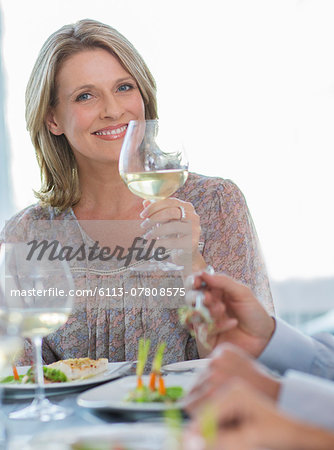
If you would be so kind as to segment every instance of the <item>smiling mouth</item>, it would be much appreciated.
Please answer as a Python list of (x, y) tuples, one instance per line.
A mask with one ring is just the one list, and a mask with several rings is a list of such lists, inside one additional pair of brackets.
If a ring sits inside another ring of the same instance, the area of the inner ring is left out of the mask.
[(99, 136), (117, 136), (124, 133), (126, 131), (127, 127), (127, 125), (126, 125), (110, 130), (103, 130), (95, 132), (92, 134)]

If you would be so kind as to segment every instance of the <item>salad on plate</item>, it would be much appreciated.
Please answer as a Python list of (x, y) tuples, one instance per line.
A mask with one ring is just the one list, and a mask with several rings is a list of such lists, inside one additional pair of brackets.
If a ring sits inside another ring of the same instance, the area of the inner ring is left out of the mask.
[(125, 399), (127, 402), (148, 403), (155, 402), (174, 403), (181, 399), (185, 393), (181, 386), (174, 386), (166, 387), (161, 368), (163, 360), (163, 355), (166, 345), (164, 342), (159, 344), (154, 357), (148, 383), (147, 385), (144, 384), (143, 379), (143, 374), (147, 359), (150, 347), (150, 340), (139, 339), (138, 356), (138, 360), (136, 369), (137, 383), (135, 388), (129, 392)]

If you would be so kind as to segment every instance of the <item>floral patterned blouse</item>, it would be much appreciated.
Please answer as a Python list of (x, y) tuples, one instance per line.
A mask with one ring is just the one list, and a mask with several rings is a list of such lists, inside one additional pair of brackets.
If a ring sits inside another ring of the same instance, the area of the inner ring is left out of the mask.
[[(151, 348), (150, 361), (158, 343), (164, 340), (167, 344), (164, 357), (164, 364), (190, 359), (198, 358), (196, 343), (187, 330), (180, 324), (176, 304), (175, 308), (165, 287), (183, 287), (182, 278), (179, 273), (137, 272), (131, 270), (131, 266), (121, 268), (116, 262), (110, 265), (107, 270), (96, 261), (91, 261), (87, 259), (82, 261), (71, 261), (71, 269), (77, 289), (91, 293), (89, 295), (76, 297), (69, 320), (60, 328), (43, 339), (43, 359), (46, 364), (62, 359), (81, 357), (99, 358), (104, 356), (111, 362), (136, 359), (139, 338), (143, 337), (151, 339)], [(274, 314), (274, 309), (268, 279), (257, 236), (244, 196), (239, 189), (232, 181), (190, 173), (186, 184), (173, 195), (184, 201), (191, 202), (200, 218), (201, 232), (199, 247), (207, 264), (212, 265), (217, 272), (223, 272), (248, 285), (269, 312)], [(83, 230), (71, 209), (60, 214), (53, 208), (36, 204), (25, 209), (10, 219), (0, 237), (0, 241), (9, 240), (11, 236), (24, 233), (23, 239), (30, 239), (33, 235), (35, 221), (50, 223), (58, 220), (71, 222), (71, 231), (66, 233), (66, 243), (89, 246), (93, 242)], [(32, 345), (26, 340), (24, 354), (18, 364), (29, 365), (32, 361)], [(105, 294), (108, 288), (118, 290), (120, 295), (108, 298)], [(145, 295), (133, 295), (139, 287), (148, 288)], [(154, 287), (159, 289), (159, 297), (154, 291)]]

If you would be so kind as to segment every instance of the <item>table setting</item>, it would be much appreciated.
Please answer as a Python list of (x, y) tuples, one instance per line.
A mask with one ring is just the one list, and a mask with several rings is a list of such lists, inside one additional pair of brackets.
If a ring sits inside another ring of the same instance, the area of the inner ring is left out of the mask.
[[(44, 421), (33, 419), (20, 420), (10, 419), (11, 413), (28, 405), (34, 395), (32, 387), (24, 397), (21, 393), (19, 386), (10, 390), (5, 384), (3, 389), (2, 410), (3, 419), (7, 434), (7, 447), (3, 446), (9, 450), (65, 449), (80, 448), (75, 446), (77, 442), (85, 442), (85, 449), (94, 448), (112, 448), (112, 442), (125, 446), (120, 448), (143, 449), (161, 449), (174, 448), (172, 442), (174, 438), (173, 429), (168, 423), (168, 409), (180, 411), (179, 419), (183, 424), (187, 421), (182, 413), (182, 400), (170, 406), (163, 403), (132, 403), (125, 400), (127, 392), (136, 385), (136, 375), (127, 375), (134, 371), (134, 365), (131, 361), (122, 363), (109, 363), (110, 368), (117, 365), (118, 369), (113, 371), (108, 368), (107, 372), (89, 380), (89, 385), (82, 383), (72, 388), (57, 386), (52, 391), (45, 389), (46, 395), (52, 397), (52, 403), (73, 412), (64, 419)], [(173, 372), (166, 366), (164, 378), (166, 386), (173, 385), (182, 386), (185, 393), (189, 391), (196, 378), (200, 365), (197, 360), (187, 361), (186, 367), (182, 370), (183, 362), (176, 363)], [(148, 376), (143, 376), (144, 383), (148, 382)], [(23, 372), (25, 368), (18, 368), (19, 373)], [(118, 377), (110, 381), (113, 376)]]
[[(49, 273), (52, 273), (52, 284), (58, 279), (63, 287), (66, 282), (70, 288), (73, 282), (65, 264), (44, 267), (37, 261), (29, 262), (22, 256), (23, 244), (3, 244), (0, 250), (1, 283), (0, 300), (0, 365), (1, 421), (0, 448), (6, 450), (69, 449), (109, 448), (160, 449), (176, 448), (185, 419), (182, 400), (194, 383), (197, 375), (208, 363), (208, 359), (183, 361), (163, 365), (164, 342), (159, 345), (153, 361), (151, 374), (147, 375), (145, 371), (150, 344), (149, 340), (139, 339), (138, 359), (134, 361), (109, 362), (105, 357), (95, 361), (88, 358), (79, 358), (60, 361), (46, 365), (41, 362), (41, 339), (51, 329), (59, 328), (71, 310), (71, 296), (56, 298), (41, 304), (39, 297), (28, 296), (8, 301), (8, 290), (16, 287), (28, 290), (33, 286), (48, 289)], [(163, 387), (165, 393), (176, 387), (182, 391), (182, 396), (173, 402), (155, 401), (129, 401), (128, 394), (137, 389), (139, 380), (148, 392), (152, 387), (152, 373), (156, 391)], [(38, 340), (35, 349), (35, 361), (33, 366), (16, 366), (15, 362), (22, 350), (25, 337)], [(80, 376), (82, 371), (102, 365), (102, 372)], [(71, 368), (67, 375), (58, 370), (67, 364)], [(74, 379), (75, 370), (79, 371), (79, 377)], [(64, 311), (64, 319), (57, 317)], [(59, 371), (65, 378), (59, 378)], [(52, 313), (58, 316), (52, 319)], [(41, 368), (42, 376), (38, 375)]]

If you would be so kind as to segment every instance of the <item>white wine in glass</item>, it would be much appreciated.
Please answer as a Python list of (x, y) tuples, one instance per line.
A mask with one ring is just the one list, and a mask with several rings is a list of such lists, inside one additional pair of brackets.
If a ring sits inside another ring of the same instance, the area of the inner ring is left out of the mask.
[(73, 412), (69, 409), (53, 404), (45, 397), (44, 386), (44, 379), (42, 355), (42, 338), (48, 334), (55, 331), (66, 322), (71, 311), (72, 305), (72, 294), (74, 290), (74, 285), (69, 266), (65, 260), (49, 258), (47, 253), (40, 260), (35, 254), (29, 256), (29, 246), (25, 243), (6, 243), (1, 246), (0, 252), (1, 270), (4, 274), (4, 291), (7, 302), (9, 323), (20, 323), (20, 332), (22, 337), (31, 339), (35, 353), (35, 363), (34, 373), (37, 384), (35, 398), (31, 405), (21, 410), (13, 412), (8, 416), (12, 419), (38, 419), (42, 421), (58, 420), (63, 419)]
[[(188, 161), (182, 143), (176, 138), (176, 133), (167, 129), (165, 134), (161, 132), (160, 125), (158, 120), (147, 120), (145, 121), (130, 121), (127, 130), (122, 147), (119, 162), (119, 169), (120, 175), (130, 191), (139, 197), (153, 201), (157, 201), (165, 199), (172, 195), (186, 182), (188, 175)], [(150, 261), (142, 266), (138, 266), (134, 270), (138, 271), (155, 270), (180, 270), (184, 268), (168, 261)]]
[(18, 314), (21, 314), (21, 332), (23, 337), (32, 338), (36, 336), (45, 336), (57, 330), (61, 326), (67, 322), (70, 313), (70, 309), (59, 309), (44, 311), (46, 310), (42, 308), (34, 308), (23, 311), (17, 311)]
[(19, 353), (22, 348), (22, 340), (18, 336), (4, 335), (0, 334), (0, 380), (5, 369), (6, 371), (11, 365), (15, 363), (16, 355), (20, 354)]
[(130, 173), (123, 173), (123, 178), (129, 189), (132, 192), (136, 195), (145, 199), (154, 200), (161, 200), (169, 197), (186, 182), (188, 175), (188, 170), (182, 169), (170, 170), (166, 170)]

